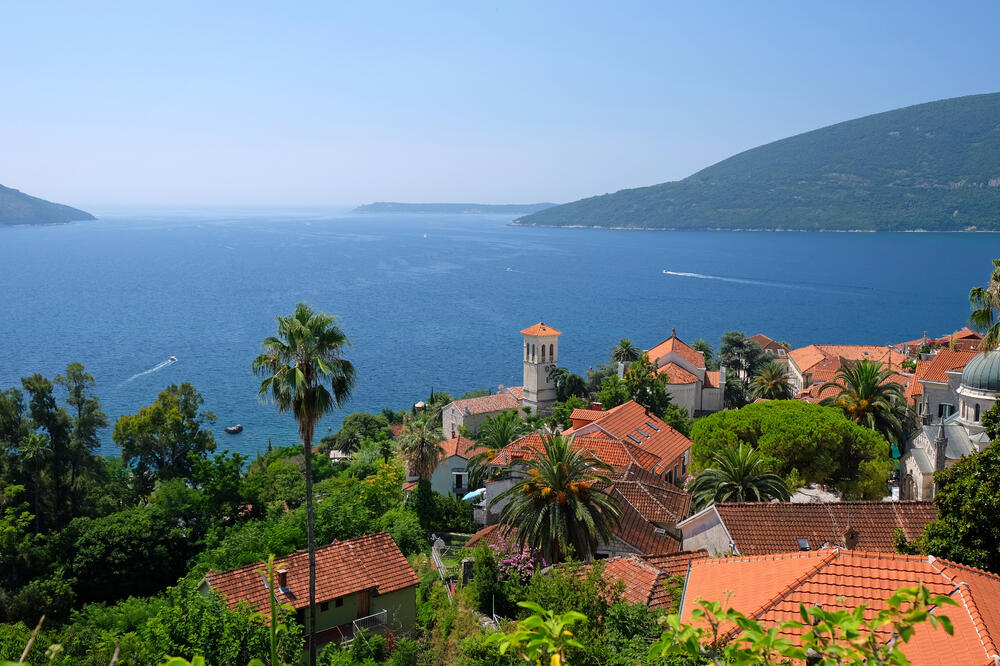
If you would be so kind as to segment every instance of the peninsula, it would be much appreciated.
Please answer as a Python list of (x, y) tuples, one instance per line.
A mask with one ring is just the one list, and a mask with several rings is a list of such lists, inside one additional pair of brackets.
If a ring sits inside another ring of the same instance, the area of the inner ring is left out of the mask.
[(540, 211), (514, 220), (515, 225), (685, 230), (942, 231), (1000, 231), (1000, 92), (942, 100), (863, 117), (794, 136), (740, 153), (681, 180), (597, 196)]
[(54, 224), (96, 219), (94, 216), (84, 211), (60, 204), (54, 203), (22, 193), (18, 190), (0, 185), (0, 226)]
[(440, 203), (416, 203), (376, 202), (356, 207), (352, 212), (359, 213), (400, 214), (423, 213), (448, 214), (486, 214), (490, 213), (501, 214), (530, 214), (558, 205), (553, 203), (511, 204)]

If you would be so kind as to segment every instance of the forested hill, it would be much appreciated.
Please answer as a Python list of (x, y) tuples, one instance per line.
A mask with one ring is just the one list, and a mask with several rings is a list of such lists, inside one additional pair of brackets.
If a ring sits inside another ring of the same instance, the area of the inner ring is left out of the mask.
[(42, 199), (25, 194), (17, 190), (0, 185), (0, 226), (26, 224), (47, 224), (96, 219), (91, 214), (65, 205), (53, 203)]
[(1000, 230), (1000, 92), (938, 101), (872, 115), (801, 134), (740, 153), (678, 181), (598, 196), (544, 210), (515, 220), (515, 224), (530, 225), (683, 229), (906, 230)]
[(504, 214), (529, 214), (557, 205), (553, 203), (516, 204), (484, 204), (462, 203), (415, 203), (377, 202), (356, 207), (353, 212), (359, 213), (379, 213), (383, 214), (402, 213), (469, 214), (497, 213)]

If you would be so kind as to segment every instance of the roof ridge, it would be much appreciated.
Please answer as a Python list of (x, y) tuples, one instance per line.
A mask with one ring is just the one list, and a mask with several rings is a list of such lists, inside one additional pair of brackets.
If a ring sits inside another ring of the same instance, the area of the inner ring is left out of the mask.
[[(965, 582), (961, 582), (956, 587), (952, 594), (958, 594), (961, 598), (963, 604), (972, 622), (973, 627), (988, 659), (993, 658), (997, 655), (997, 647), (990, 634), (974, 596), (969, 585)], [(962, 587), (967, 588), (968, 594), (963, 593)]]
[(839, 556), (840, 552), (839, 548), (832, 548), (830, 553), (820, 558), (818, 563), (793, 581), (790, 585), (786, 586), (783, 590), (766, 602), (755, 612), (748, 614), (748, 616), (757, 619), (770, 608), (789, 595), (792, 591), (817, 573), (817, 572)]

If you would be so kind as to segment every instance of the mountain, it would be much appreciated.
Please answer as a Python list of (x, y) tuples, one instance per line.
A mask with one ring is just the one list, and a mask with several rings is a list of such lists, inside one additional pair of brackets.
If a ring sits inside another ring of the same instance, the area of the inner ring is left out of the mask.
[(96, 219), (91, 214), (68, 206), (51, 202), (25, 194), (17, 190), (0, 185), (0, 226), (27, 224), (47, 224)]
[(482, 204), (460, 203), (413, 203), (378, 202), (357, 207), (352, 211), (358, 213), (377, 213), (384, 214), (407, 213), (466, 214), (500, 213), (515, 214), (529, 214), (558, 205), (553, 203), (515, 204)]
[(520, 225), (687, 229), (893, 230), (1000, 230), (1000, 93), (941, 100), (863, 117), (787, 138), (740, 153), (680, 180), (598, 196), (544, 210), (515, 220)]

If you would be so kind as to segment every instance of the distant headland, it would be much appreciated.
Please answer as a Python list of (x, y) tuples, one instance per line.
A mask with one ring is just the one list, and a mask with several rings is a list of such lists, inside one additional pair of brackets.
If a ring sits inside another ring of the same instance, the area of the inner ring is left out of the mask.
[(682, 180), (604, 194), (525, 215), (514, 221), (514, 225), (679, 230), (885, 231), (1000, 231), (1000, 92), (935, 101), (846, 121), (748, 150), (706, 168)]
[(359, 213), (374, 213), (385, 214), (408, 213), (463, 214), (484, 214), (488, 213), (505, 214), (517, 214), (528, 215), (558, 205), (553, 203), (511, 204), (440, 203), (416, 203), (376, 202), (356, 207), (352, 212)]
[(96, 219), (92, 214), (64, 205), (51, 202), (25, 194), (16, 189), (10, 188), (0, 185), (0, 226), (58, 224), (79, 221)]

